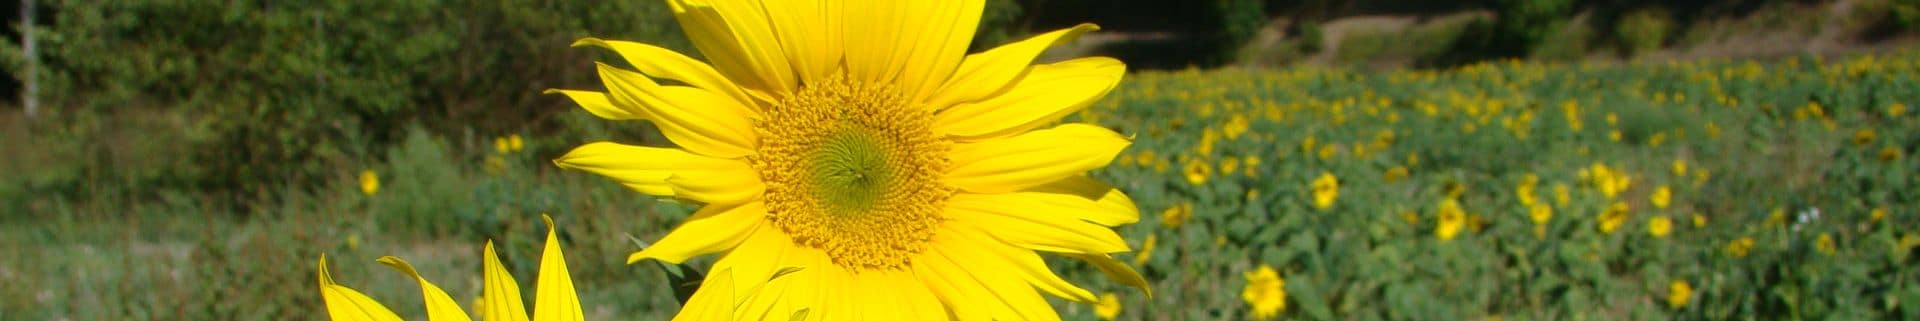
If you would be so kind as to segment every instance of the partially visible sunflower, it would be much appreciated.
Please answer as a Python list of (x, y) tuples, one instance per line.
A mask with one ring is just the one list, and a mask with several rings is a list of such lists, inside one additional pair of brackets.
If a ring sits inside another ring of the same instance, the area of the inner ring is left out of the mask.
[[(552, 220), (543, 215), (543, 219), (549, 227), (540, 263), (533, 311), (530, 321), (583, 321), (582, 309), (568, 272)], [(483, 264), (483, 293), (476, 309), (482, 320), (494, 321), (511, 320), (530, 320), (522, 301), (519, 286), (496, 255), (490, 240), (485, 247), (485, 260)], [(330, 318), (335, 321), (395, 321), (402, 320), (395, 313), (362, 293), (337, 283), (331, 278), (324, 254), (319, 260), (317, 273), (322, 297)], [(378, 261), (414, 278), (422, 288), (428, 320), (471, 320), (459, 304), (450, 295), (425, 279), (407, 262), (397, 257), (385, 256)], [(689, 304), (714, 302), (733, 303), (746, 299), (732, 293), (718, 294), (704, 293), (691, 298)], [(730, 288), (732, 272), (723, 271), (708, 279), (709, 286)]]
[(598, 142), (578, 147), (555, 161), (560, 167), (598, 173), (640, 192), (703, 206), (653, 246), (629, 257), (629, 263), (649, 259), (678, 264), (698, 255), (721, 254), (711, 270), (732, 270), (737, 280), (765, 280), (781, 266), (801, 267), (807, 273), (769, 282), (739, 282), (730, 287), (702, 286), (697, 293), (767, 288), (757, 299), (730, 305), (688, 304), (678, 319), (708, 319), (707, 311), (729, 310), (750, 318), (785, 315), (801, 307), (814, 307), (807, 319), (1058, 319), (1042, 293), (1088, 304), (1098, 302), (1096, 295), (1056, 276), (1036, 250), (1088, 261), (1122, 283), (1146, 289), (1144, 278), (1110, 254), (1130, 251), (1112, 227), (1137, 222), (1139, 210), (1121, 190), (1083, 175), (1110, 163), (1131, 141), (1107, 128), (1081, 123), (1049, 125), (1105, 96), (1120, 81), (1126, 67), (1113, 58), (1092, 57), (1035, 65), (1031, 63), (1045, 49), (1099, 28), (1089, 23), (1054, 31), (974, 54), (966, 54), (986, 1), (820, 1), (668, 0), (669, 7), (707, 63), (651, 44), (586, 38), (575, 43), (611, 49), (634, 67), (634, 71), (601, 64), (597, 68), (607, 92), (559, 90), (592, 114), (610, 120), (651, 120), (677, 149)]

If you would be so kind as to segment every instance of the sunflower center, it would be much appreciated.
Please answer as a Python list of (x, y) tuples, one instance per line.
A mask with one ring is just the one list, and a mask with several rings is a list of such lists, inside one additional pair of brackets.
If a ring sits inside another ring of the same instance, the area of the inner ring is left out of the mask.
[(931, 132), (931, 111), (908, 103), (889, 87), (854, 82), (836, 77), (808, 85), (769, 108), (754, 122), (761, 141), (758, 153), (747, 158), (768, 185), (765, 197), (770, 222), (788, 234), (797, 244), (823, 250), (836, 265), (855, 270), (906, 267), (911, 256), (923, 250), (942, 219), (942, 208), (955, 189), (938, 182), (948, 164), (947, 156), (951, 142)]

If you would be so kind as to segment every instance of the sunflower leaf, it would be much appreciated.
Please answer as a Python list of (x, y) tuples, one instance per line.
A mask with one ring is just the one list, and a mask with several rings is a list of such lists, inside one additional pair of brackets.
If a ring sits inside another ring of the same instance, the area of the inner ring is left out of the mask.
[[(668, 263), (657, 260), (645, 260), (652, 262), (664, 272), (668, 279), (667, 284), (672, 285), (675, 297), (678, 303), (684, 306), (698, 289), (704, 279), (704, 274), (696, 268), (690, 266)], [(627, 238), (642, 250), (651, 245), (629, 234)]]

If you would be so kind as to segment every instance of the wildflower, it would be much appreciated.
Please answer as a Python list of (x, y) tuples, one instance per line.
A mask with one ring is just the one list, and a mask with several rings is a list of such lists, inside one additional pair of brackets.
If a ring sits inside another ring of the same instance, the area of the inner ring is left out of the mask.
[(1331, 207), (1337, 198), (1339, 193), (1339, 187), (1337, 178), (1331, 172), (1324, 172), (1310, 184), (1313, 200), (1313, 206), (1317, 209), (1326, 209)]
[(1245, 273), (1246, 283), (1241, 296), (1244, 301), (1250, 306), (1253, 318), (1259, 320), (1271, 320), (1286, 308), (1286, 297), (1285, 282), (1271, 266), (1262, 263), (1255, 271)]
[(1536, 204), (1531, 206), (1530, 205), (1529, 218), (1537, 225), (1544, 225), (1548, 223), (1553, 216), (1553, 208), (1545, 204)]
[(1101, 294), (1098, 302), (1095, 305), (1094, 309), (1096, 316), (1103, 320), (1114, 320), (1122, 310), (1123, 306), (1116, 294), (1110, 292)]
[(1456, 200), (1452, 198), (1442, 199), (1437, 211), (1437, 223), (1435, 231), (1436, 237), (1441, 240), (1450, 240), (1456, 237), (1465, 224), (1467, 215)]
[(1677, 177), (1686, 177), (1688, 170), (1688, 163), (1683, 159), (1676, 159), (1672, 162), (1671, 169), (1673, 173)]
[(1670, 205), (1671, 197), (1671, 189), (1665, 185), (1659, 185), (1652, 193), (1649, 197), (1649, 202), (1657, 209), (1665, 209)]
[(1728, 254), (1738, 258), (1743, 258), (1748, 255), (1755, 242), (1751, 237), (1742, 237), (1742, 238), (1731, 241), (1725, 246), (1725, 249)]
[(1877, 223), (1881, 221), (1886, 217), (1887, 213), (1887, 209), (1884, 207), (1876, 207), (1870, 211), (1870, 222)]
[(1261, 159), (1251, 156), (1245, 156), (1242, 162), (1244, 165), (1244, 175), (1251, 178), (1257, 178), (1258, 176), (1256, 170), (1261, 163)]
[(1693, 214), (1692, 217), (1693, 226), (1696, 228), (1704, 228), (1707, 223), (1707, 219), (1704, 215), (1698, 214)]
[(1383, 176), (1383, 180), (1388, 183), (1393, 183), (1405, 178), (1409, 175), (1408, 170), (1405, 166), (1395, 166), (1388, 169)]
[(1851, 141), (1854, 145), (1866, 145), (1872, 143), (1877, 137), (1876, 133), (1870, 128), (1862, 128), (1855, 132)]
[(1535, 174), (1527, 174), (1516, 187), (1516, 195), (1520, 203), (1524, 206), (1531, 206), (1535, 204), (1535, 198), (1534, 191), (1539, 179)]
[[(682, 311), (737, 310), (756, 315), (787, 315), (799, 307), (785, 302), (813, 302), (826, 315), (883, 315), (893, 319), (1015, 319), (1009, 312), (1053, 314), (1043, 297), (1006, 291), (1034, 279), (1048, 294), (1084, 304), (1098, 302), (1093, 293), (1058, 280), (1036, 249), (1087, 261), (1125, 284), (1144, 288), (1145, 280), (1110, 254), (1131, 250), (1112, 227), (1138, 221), (1138, 210), (1121, 190), (1082, 174), (1106, 166), (1132, 142), (1126, 136), (1090, 123), (1053, 124), (1103, 98), (1125, 75), (1125, 66), (1116, 58), (1094, 57), (1034, 65), (1039, 52), (1098, 28), (1088, 23), (1046, 33), (967, 55), (985, 0), (826, 3), (815, 1), (667, 1), (702, 61), (652, 44), (585, 38), (575, 44), (608, 48), (633, 68), (596, 65), (607, 92), (557, 90), (599, 118), (650, 121), (675, 147), (649, 147), (600, 142), (579, 146), (554, 161), (560, 167), (603, 175), (644, 194), (701, 204), (699, 210), (648, 248), (630, 256), (629, 263), (650, 259), (679, 264), (699, 255), (720, 254), (711, 270), (733, 270), (738, 289), (702, 286), (696, 296), (769, 286), (785, 289), (762, 301), (688, 304)], [(893, 305), (851, 301), (837, 290), (851, 286), (867, 293), (886, 293)], [(787, 283), (765, 281), (782, 266), (807, 270)]]
[(1628, 212), (1630, 209), (1627, 203), (1623, 202), (1615, 202), (1601, 213), (1599, 221), (1599, 229), (1604, 233), (1611, 234), (1627, 221)]
[(1882, 161), (1892, 161), (1899, 160), (1903, 155), (1901, 150), (1892, 146), (1886, 146), (1879, 151), (1877, 156)]
[(1667, 298), (1667, 302), (1670, 307), (1674, 309), (1680, 309), (1686, 306), (1692, 296), (1693, 289), (1685, 280), (1674, 280), (1670, 282), (1669, 291)]
[(1665, 216), (1656, 216), (1649, 221), (1648, 226), (1648, 231), (1651, 236), (1658, 238), (1662, 238), (1668, 235), (1672, 228), (1672, 223), (1671, 219)]
[(1139, 266), (1143, 266), (1150, 260), (1157, 245), (1157, 234), (1148, 234), (1133, 259), (1133, 263)]
[(1897, 118), (1901, 116), (1905, 113), (1907, 108), (1905, 104), (1896, 102), (1887, 107), (1886, 113), (1889, 118)]
[(518, 134), (512, 134), (507, 137), (508, 149), (513, 152), (521, 152), (524, 148), (524, 141), (522, 137)]
[(1169, 229), (1177, 229), (1191, 216), (1193, 207), (1191, 203), (1183, 202), (1179, 204), (1163, 210), (1161, 217), (1162, 224), (1166, 225)]
[(506, 137), (496, 137), (493, 141), (496, 153), (501, 154), (505, 154), (511, 152), (511, 147), (508, 142)]
[(379, 191), (380, 185), (379, 179), (375, 172), (371, 170), (363, 170), (359, 176), (360, 189), (364, 195), (371, 196)]
[(1327, 144), (1322, 146), (1319, 150), (1317, 155), (1319, 159), (1324, 160), (1328, 160), (1334, 157), (1338, 153), (1339, 144)]
[(1834, 240), (1829, 233), (1821, 233), (1817, 238), (1815, 242), (1815, 248), (1821, 254), (1830, 256), (1835, 254), (1837, 251), (1837, 247)]
[(1212, 174), (1212, 167), (1207, 162), (1196, 160), (1188, 161), (1184, 172), (1186, 180), (1191, 184), (1196, 186), (1205, 184)]

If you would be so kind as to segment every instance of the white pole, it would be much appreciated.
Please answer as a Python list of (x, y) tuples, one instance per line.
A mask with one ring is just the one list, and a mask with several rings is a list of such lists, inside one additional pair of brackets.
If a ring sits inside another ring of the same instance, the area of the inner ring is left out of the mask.
[(21, 32), (26, 63), (23, 82), (25, 87), (22, 96), (26, 118), (33, 118), (37, 112), (37, 64), (33, 15), (34, 9), (32, 0), (22, 0), (21, 18)]

